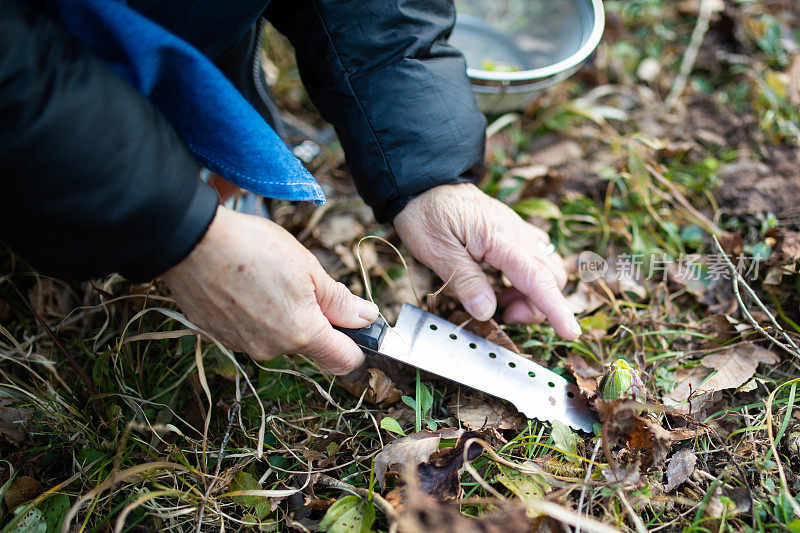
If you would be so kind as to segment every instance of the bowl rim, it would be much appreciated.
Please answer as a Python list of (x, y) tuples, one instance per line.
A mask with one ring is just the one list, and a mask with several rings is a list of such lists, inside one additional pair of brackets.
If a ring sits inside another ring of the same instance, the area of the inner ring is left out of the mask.
[(605, 18), (602, 0), (578, 0), (591, 3), (594, 19), (594, 25), (588, 38), (576, 52), (564, 59), (547, 66), (533, 69), (511, 72), (495, 72), (467, 67), (467, 75), (471, 80), (480, 81), (485, 85), (506, 85), (512, 82), (520, 82), (533, 81), (543, 78), (547, 78), (579, 65), (585, 61), (598, 45), (604, 30)]

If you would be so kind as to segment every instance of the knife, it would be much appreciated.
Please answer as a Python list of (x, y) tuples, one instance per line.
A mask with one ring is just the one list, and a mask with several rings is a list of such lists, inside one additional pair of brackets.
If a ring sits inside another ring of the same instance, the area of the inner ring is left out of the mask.
[(381, 316), (368, 327), (359, 329), (335, 328), (347, 335), (366, 352), (385, 356), (508, 401), (527, 417), (550, 422), (559, 421), (575, 429), (591, 433), (595, 422), (599, 421), (577, 386), (568, 382), (561, 376), (511, 351), (412, 305), (404, 303), (393, 328)]

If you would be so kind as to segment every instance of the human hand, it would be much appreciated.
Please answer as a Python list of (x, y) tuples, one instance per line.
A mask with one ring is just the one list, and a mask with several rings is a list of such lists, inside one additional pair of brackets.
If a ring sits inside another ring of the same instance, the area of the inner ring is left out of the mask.
[(395, 228), (403, 241), (417, 259), (432, 269), (444, 280), (450, 279), (449, 285), (472, 316), (483, 321), (492, 317), (498, 303), (487, 277), (478, 263), (483, 260), (502, 271), (518, 291), (507, 298), (510, 302), (504, 313), (504, 321), (518, 323), (538, 323), (546, 317), (559, 335), (571, 341), (582, 333), (561, 292), (566, 282), (566, 272), (561, 258), (548, 250), (549, 237), (545, 232), (526, 222), (505, 204), (487, 195), (471, 184), (453, 184), (434, 187), (412, 200), (394, 219)]
[(344, 334), (333, 329), (332, 324), (348, 328), (360, 328), (370, 325), (378, 316), (377, 306), (352, 294), (344, 285), (333, 280), (323, 269), (315, 257), (285, 230), (269, 220), (234, 212), (221, 206), (204, 238), (185, 259), (162, 276), (178, 304), (189, 319), (232, 349), (247, 353), (256, 360), (268, 360), (285, 354), (302, 353), (314, 358), (321, 367), (335, 374), (344, 374), (357, 368), (364, 359), (363, 351)]

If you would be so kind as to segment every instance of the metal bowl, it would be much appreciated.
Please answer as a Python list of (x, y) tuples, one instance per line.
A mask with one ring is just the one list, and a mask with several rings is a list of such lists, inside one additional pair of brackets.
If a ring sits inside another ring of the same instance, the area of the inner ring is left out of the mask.
[(463, 53), (467, 62), (467, 73), (472, 84), (479, 107), (485, 114), (496, 114), (523, 109), (532, 102), (540, 93), (572, 75), (585, 61), (598, 45), (604, 29), (604, 12), (601, 0), (456, 0), (456, 23), (449, 42)]

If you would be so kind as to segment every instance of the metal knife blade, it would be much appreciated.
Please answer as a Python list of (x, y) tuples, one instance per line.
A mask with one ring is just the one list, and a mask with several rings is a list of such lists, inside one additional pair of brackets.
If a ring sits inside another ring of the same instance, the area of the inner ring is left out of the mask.
[(403, 304), (395, 327), (383, 325), (370, 343), (362, 342), (350, 333), (369, 330), (347, 330), (348, 335), (368, 351), (375, 352), (511, 402), (527, 417), (550, 422), (557, 420), (573, 428), (590, 433), (598, 419), (577, 387), (550, 370), (434, 315), (409, 304)]

